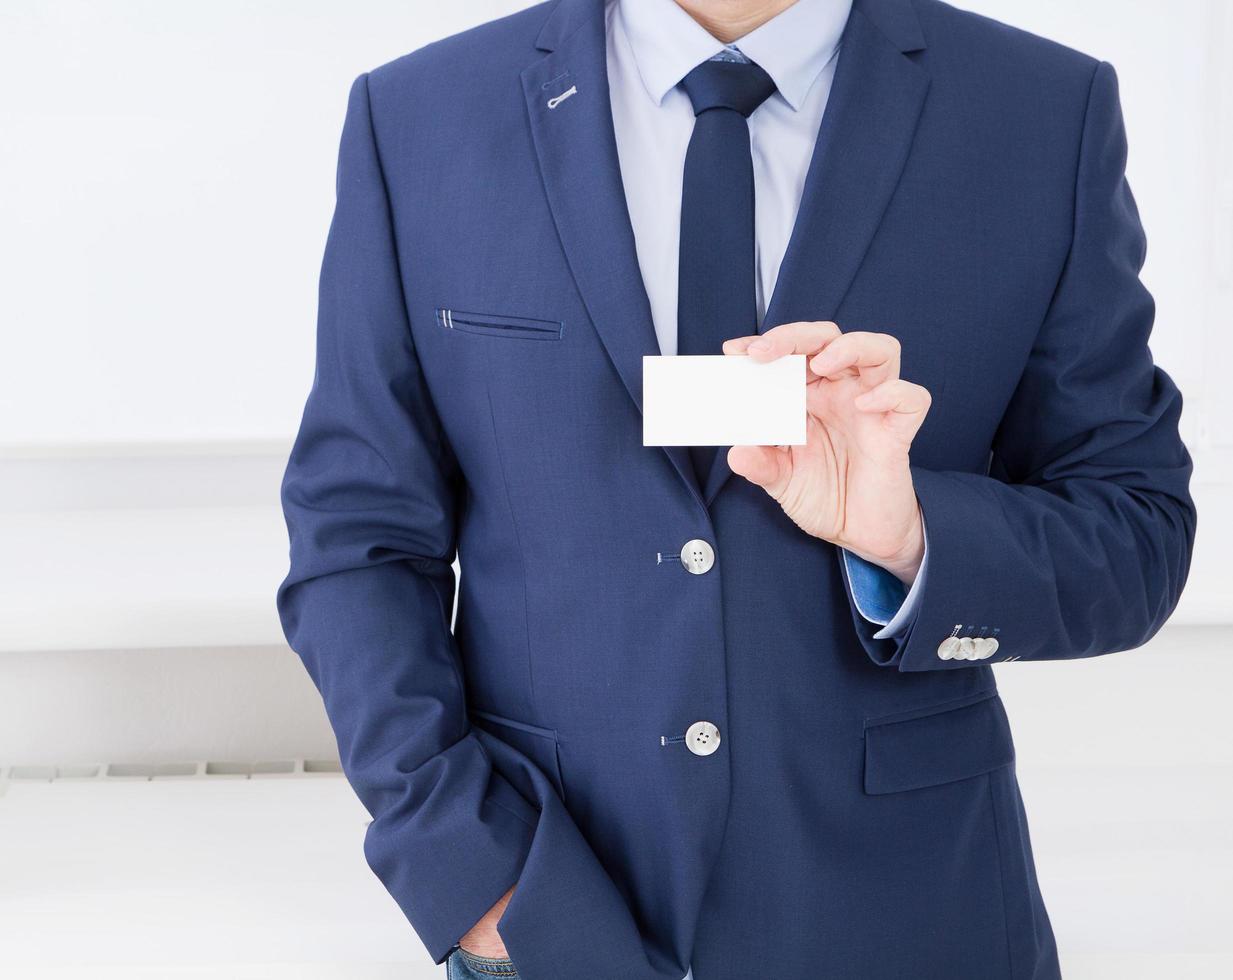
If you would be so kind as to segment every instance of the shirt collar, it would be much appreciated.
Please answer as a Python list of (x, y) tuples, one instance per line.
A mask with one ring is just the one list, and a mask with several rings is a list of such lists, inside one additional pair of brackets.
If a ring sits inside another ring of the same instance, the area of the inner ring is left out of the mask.
[[(797, 111), (824, 67), (836, 53), (852, 4), (852, 0), (800, 0), (732, 45), (771, 75), (782, 98)], [(634, 56), (643, 85), (657, 106), (691, 69), (725, 50), (725, 46), (690, 17), (674, 0), (617, 0), (617, 11)]]

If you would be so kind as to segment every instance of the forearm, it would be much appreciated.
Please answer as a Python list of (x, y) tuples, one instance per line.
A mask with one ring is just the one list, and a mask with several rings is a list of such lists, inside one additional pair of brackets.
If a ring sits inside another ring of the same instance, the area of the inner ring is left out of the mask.
[(924, 512), (931, 531), (931, 565), (914, 626), (905, 640), (866, 642), (878, 661), (905, 670), (962, 668), (972, 662), (940, 656), (939, 646), (952, 634), (997, 639), (994, 661), (1072, 659), (1137, 647), (1150, 638), (1173, 610), (1185, 581), (1194, 530), (1193, 512), (1185, 489), (1189, 468), (1181, 460), (1168, 490), (1161, 475), (1152, 491), (1135, 490), (1092, 479), (1072, 479), (1055, 486), (1012, 486), (986, 475), (915, 472)]

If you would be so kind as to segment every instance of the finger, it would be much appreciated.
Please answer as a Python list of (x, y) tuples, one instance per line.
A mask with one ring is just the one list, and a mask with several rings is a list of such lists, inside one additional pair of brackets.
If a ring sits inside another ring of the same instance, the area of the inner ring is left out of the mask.
[[(777, 326), (756, 337), (742, 337), (724, 344), (725, 353), (746, 353), (757, 361), (764, 362), (771, 361), (790, 354), (815, 354), (841, 334), (837, 325), (828, 321), (796, 322)], [(728, 344), (733, 344), (734, 349), (729, 350)]]
[(760, 335), (750, 335), (731, 339), (724, 341), (722, 348), (724, 355), (745, 355), (750, 344), (760, 339)]
[(861, 412), (887, 415), (887, 424), (902, 435), (913, 436), (923, 423), (931, 404), (931, 394), (924, 387), (902, 379), (891, 379), (856, 397), (852, 404)]
[(893, 412), (903, 414), (912, 414), (927, 411), (931, 402), (930, 393), (924, 387), (902, 379), (892, 379), (858, 395), (854, 400), (855, 407), (862, 412), (880, 413)]
[(833, 380), (858, 375), (870, 388), (887, 380), (898, 378), (900, 366), (900, 345), (897, 339), (888, 334), (856, 331), (838, 337), (810, 360), (809, 367), (814, 374)]
[(778, 497), (787, 486), (790, 478), (792, 465), (790, 452), (776, 447), (762, 446), (732, 446), (728, 452), (728, 465), (734, 473), (765, 489), (773, 497)]

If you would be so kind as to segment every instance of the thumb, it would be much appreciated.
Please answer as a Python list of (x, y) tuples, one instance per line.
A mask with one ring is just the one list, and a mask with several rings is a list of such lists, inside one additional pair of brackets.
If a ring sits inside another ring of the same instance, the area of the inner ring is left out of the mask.
[(728, 452), (728, 463), (733, 472), (762, 487), (773, 497), (777, 499), (787, 487), (792, 474), (792, 459), (790, 450), (767, 446), (732, 446)]

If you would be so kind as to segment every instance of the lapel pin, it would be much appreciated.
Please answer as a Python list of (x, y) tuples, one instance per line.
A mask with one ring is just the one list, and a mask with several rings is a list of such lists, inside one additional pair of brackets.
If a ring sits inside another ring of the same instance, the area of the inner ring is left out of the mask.
[(554, 109), (567, 99), (577, 93), (576, 84), (562, 93), (548, 100), (546, 105), (550, 109)]

